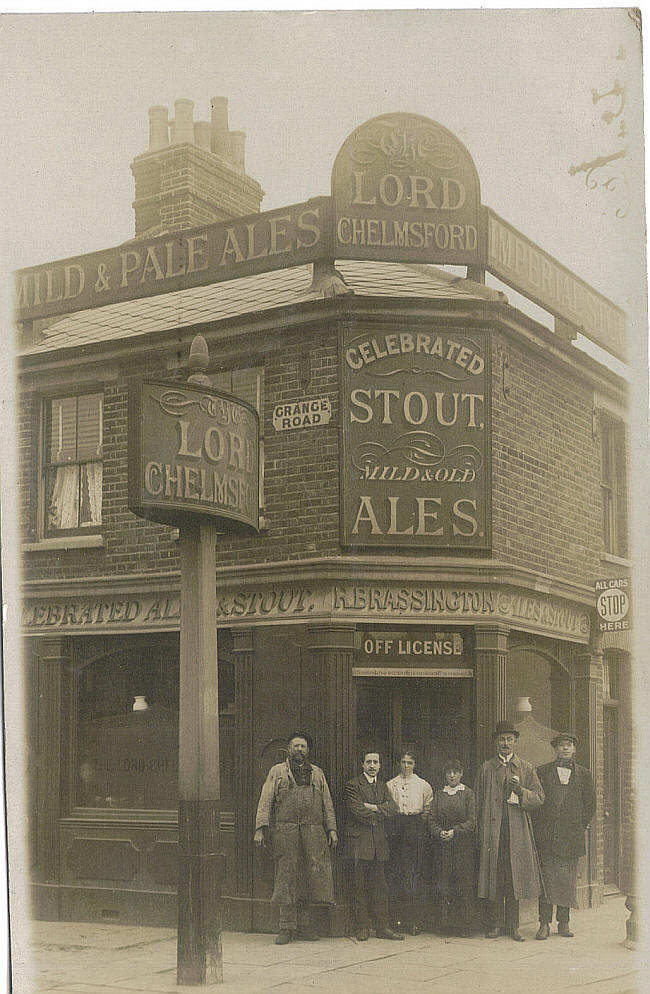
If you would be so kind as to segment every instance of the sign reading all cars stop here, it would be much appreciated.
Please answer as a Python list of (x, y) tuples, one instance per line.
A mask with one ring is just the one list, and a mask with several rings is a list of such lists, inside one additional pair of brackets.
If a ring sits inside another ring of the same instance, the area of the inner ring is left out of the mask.
[(631, 629), (631, 600), (630, 579), (626, 577), (618, 577), (616, 578), (600, 579), (595, 582), (596, 598), (596, 605), (599, 618), (599, 631), (606, 632), (626, 631)]
[(348, 546), (360, 546), (443, 549), (448, 550), (489, 549), (491, 520), (489, 354), (487, 333), (476, 330), (439, 332), (436, 328), (389, 331), (361, 330), (357, 324), (342, 332), (342, 488), (341, 521), (342, 543)]

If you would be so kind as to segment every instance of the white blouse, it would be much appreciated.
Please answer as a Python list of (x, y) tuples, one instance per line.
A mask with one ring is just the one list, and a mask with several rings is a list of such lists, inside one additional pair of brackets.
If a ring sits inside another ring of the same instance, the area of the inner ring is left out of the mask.
[(420, 814), (428, 812), (433, 798), (433, 792), (429, 783), (414, 773), (410, 776), (405, 778), (400, 774), (387, 782), (387, 786), (401, 814)]

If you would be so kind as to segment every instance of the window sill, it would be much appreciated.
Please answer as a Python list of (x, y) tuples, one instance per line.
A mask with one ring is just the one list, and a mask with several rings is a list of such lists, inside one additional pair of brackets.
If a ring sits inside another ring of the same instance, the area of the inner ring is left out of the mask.
[(63, 537), (47, 538), (42, 539), (36, 542), (28, 542), (22, 544), (22, 551), (26, 553), (85, 548), (104, 548), (104, 540), (102, 534), (92, 534), (90, 535), (84, 535)]
[(600, 558), (602, 563), (603, 562), (627, 568), (632, 568), (632, 562), (628, 559), (619, 557), (610, 553), (602, 553)]

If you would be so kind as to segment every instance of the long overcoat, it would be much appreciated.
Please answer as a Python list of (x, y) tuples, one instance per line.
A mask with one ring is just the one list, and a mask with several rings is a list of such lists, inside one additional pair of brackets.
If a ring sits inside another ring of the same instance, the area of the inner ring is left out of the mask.
[(511, 761), (512, 772), (519, 776), (523, 794), (518, 805), (504, 804), (506, 769), (497, 756), (483, 763), (477, 774), (475, 785), (479, 855), (478, 898), (497, 900), (497, 867), (502, 816), (505, 808), (509, 817), (510, 853), (514, 895), (518, 899), (537, 898), (542, 891), (541, 879), (529, 812), (541, 807), (544, 801), (544, 793), (534, 768), (531, 764), (513, 754)]
[(585, 831), (594, 814), (596, 807), (596, 797), (591, 773), (585, 768), (575, 763), (568, 785), (558, 789), (559, 781), (556, 762), (551, 762), (537, 768), (537, 773), (545, 794), (544, 805), (533, 814), (533, 825), (537, 847), (540, 854), (551, 856), (564, 861), (576, 859), (585, 854)]
[[(398, 809), (385, 782), (376, 781), (376, 801), (373, 786), (369, 784), (365, 776), (361, 774), (345, 784), (345, 797), (347, 817), (344, 832), (344, 856), (353, 859), (388, 861), (389, 849), (384, 826), (385, 819), (397, 815)], [(377, 803), (379, 811), (375, 812), (363, 806), (367, 803)]]

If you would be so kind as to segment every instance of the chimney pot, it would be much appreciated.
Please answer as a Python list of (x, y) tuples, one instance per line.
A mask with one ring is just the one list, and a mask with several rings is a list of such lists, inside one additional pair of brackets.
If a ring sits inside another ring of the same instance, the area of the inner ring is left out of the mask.
[(150, 125), (149, 140), (149, 150), (154, 151), (166, 147), (169, 143), (169, 133), (168, 108), (164, 106), (154, 106), (149, 108), (149, 121)]
[(211, 151), (211, 126), (210, 122), (204, 121), (200, 121), (194, 123), (194, 138), (195, 144), (208, 151)]
[(172, 144), (185, 143), (194, 143), (194, 129), (193, 116), (194, 102), (188, 99), (181, 98), (174, 102), (175, 116), (172, 132)]
[(211, 100), (211, 124), (212, 128), (211, 145), (211, 150), (229, 160), (231, 154), (230, 135), (228, 123), (228, 102), (226, 97), (213, 97)]
[(243, 174), (245, 171), (245, 140), (246, 136), (243, 131), (230, 131), (231, 147), (231, 153), (233, 165), (237, 171)]

